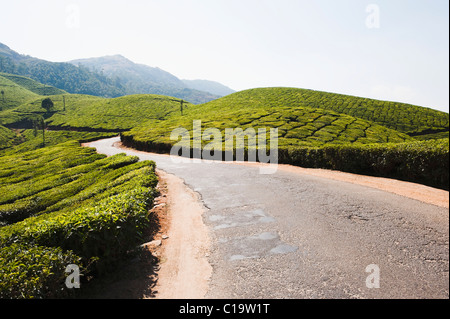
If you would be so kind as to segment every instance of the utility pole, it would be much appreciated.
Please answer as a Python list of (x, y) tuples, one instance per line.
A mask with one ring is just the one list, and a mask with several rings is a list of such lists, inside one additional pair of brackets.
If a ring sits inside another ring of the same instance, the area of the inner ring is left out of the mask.
[(65, 97), (63, 94), (63, 111), (67, 110), (66, 109), (65, 104)]
[(183, 117), (183, 108), (184, 100), (181, 100), (180, 103), (180, 108), (181, 114)]
[(185, 100), (177, 100), (171, 99), (171, 101), (178, 102), (180, 102), (180, 110), (182, 117), (183, 115), (183, 104), (188, 102), (184, 101)]

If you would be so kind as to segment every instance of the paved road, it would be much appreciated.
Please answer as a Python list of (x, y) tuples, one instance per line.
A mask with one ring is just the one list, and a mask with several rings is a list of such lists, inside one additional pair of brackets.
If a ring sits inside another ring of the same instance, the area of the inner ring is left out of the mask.
[[(294, 174), (282, 171), (269, 175), (261, 175), (258, 168), (217, 162), (187, 163), (174, 163), (168, 156), (134, 153), (144, 160), (154, 160), (159, 168), (183, 179), (187, 185), (200, 194), (204, 205), (208, 208), (204, 216), (204, 221), (210, 232), (212, 247), (208, 258), (213, 270), (207, 298), (439, 298), (449, 298), (449, 210), (375, 189), (314, 176)], [(119, 138), (97, 141), (91, 145), (101, 153), (110, 154), (125, 152), (111, 146)]]

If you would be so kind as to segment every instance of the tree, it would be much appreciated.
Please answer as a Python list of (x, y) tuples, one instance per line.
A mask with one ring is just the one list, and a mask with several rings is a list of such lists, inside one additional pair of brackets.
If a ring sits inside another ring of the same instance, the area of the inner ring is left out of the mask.
[(42, 108), (46, 109), (47, 112), (51, 111), (52, 110), (53, 110), (54, 105), (53, 101), (49, 98), (47, 98), (43, 100), (41, 105), (42, 107)]
[(4, 90), (1, 91), (2, 97), (3, 102), (5, 102), (5, 94)]

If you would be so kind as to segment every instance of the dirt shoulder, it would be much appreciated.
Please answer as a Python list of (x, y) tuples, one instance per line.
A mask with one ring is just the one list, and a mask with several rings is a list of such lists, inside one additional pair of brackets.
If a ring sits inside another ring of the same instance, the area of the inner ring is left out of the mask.
[(170, 221), (168, 225), (167, 234), (168, 238), (164, 240), (162, 247), (158, 277), (155, 299), (199, 299), (204, 297), (208, 289), (208, 282), (212, 272), (212, 268), (207, 259), (210, 243), (207, 229), (203, 222), (202, 216), (204, 208), (196, 193), (186, 186), (180, 178), (159, 170), (158, 174), (167, 187), (167, 207)]

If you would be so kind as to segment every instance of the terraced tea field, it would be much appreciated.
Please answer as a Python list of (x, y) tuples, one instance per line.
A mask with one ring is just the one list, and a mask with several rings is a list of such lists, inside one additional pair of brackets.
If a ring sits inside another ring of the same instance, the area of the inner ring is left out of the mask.
[(225, 128), (234, 128), (239, 127), (244, 130), (248, 128), (278, 128), (280, 146), (318, 146), (326, 144), (337, 144), (356, 143), (360, 144), (402, 142), (413, 140), (407, 133), (414, 135), (427, 130), (448, 130), (448, 114), (429, 109), (390, 102), (385, 102), (301, 89), (279, 88), (268, 88), (242, 91), (202, 105), (189, 107), (182, 118), (177, 112), (171, 113), (165, 121), (152, 120), (123, 134), (126, 139), (136, 141), (136, 143), (173, 144), (170, 140), (170, 132), (178, 127), (183, 127), (192, 133), (192, 120), (201, 120), (203, 128), (217, 128), (223, 132)]
[[(40, 115), (45, 117), (47, 126), (53, 129), (66, 130), (105, 131), (118, 132), (128, 130), (150, 119), (165, 119), (169, 114), (180, 111), (180, 103), (177, 99), (163, 96), (153, 95), (137, 95), (108, 99), (91, 96), (81, 95), (56, 95), (48, 97), (54, 102), (54, 111), (49, 113), (41, 107), (42, 97), (36, 98), (15, 108), (4, 112), (0, 112), (0, 120), (4, 125), (15, 126), (22, 126), (25, 118), (33, 116)], [(188, 102), (185, 106), (189, 106)]]
[(0, 248), (0, 298), (29, 298), (60, 297), (68, 294), (64, 281), (65, 275), (64, 270), (68, 260), (83, 267), (86, 274), (102, 272), (120, 260), (142, 240), (143, 232), (150, 224), (151, 216), (148, 210), (153, 204), (157, 179), (154, 172), (155, 164), (149, 161), (138, 162), (138, 158), (121, 154), (107, 158), (96, 153), (95, 149), (83, 148), (75, 141), (27, 152), (20, 152), (14, 155), (2, 156), (0, 164)]
[(244, 105), (255, 107), (269, 108), (281, 106), (288, 106), (293, 108), (304, 107), (320, 109), (333, 111), (340, 114), (346, 114), (358, 118), (367, 120), (387, 127), (403, 133), (416, 134), (429, 129), (442, 130), (448, 130), (449, 126), (449, 118), (447, 113), (442, 112), (427, 108), (403, 103), (376, 100), (333, 93), (293, 88), (259, 88), (238, 92), (217, 100), (206, 103), (213, 108), (219, 109), (231, 106), (240, 107)]

